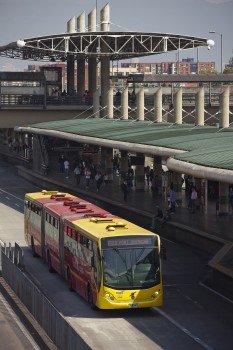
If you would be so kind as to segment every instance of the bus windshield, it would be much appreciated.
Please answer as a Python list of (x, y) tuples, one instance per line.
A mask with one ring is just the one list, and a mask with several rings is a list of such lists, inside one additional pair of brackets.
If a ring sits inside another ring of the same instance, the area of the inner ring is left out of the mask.
[(160, 283), (160, 272), (159, 253), (157, 247), (147, 247), (143, 247), (123, 248), (116, 247), (109, 249), (104, 249), (102, 256), (104, 285), (110, 287), (117, 289), (132, 289), (130, 288), (144, 289), (149, 288)]

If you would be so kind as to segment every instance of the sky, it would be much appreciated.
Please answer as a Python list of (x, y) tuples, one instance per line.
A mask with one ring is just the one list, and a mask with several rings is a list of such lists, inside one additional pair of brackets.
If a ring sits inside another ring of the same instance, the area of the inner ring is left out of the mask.
[[(214, 30), (218, 33), (222, 34), (223, 42), (223, 65), (228, 63), (229, 59), (233, 56), (233, 0), (113, 0), (4, 0), (0, 0), (0, 46), (16, 40), (45, 35), (62, 33), (66, 32), (67, 22), (72, 16), (78, 16), (84, 11), (88, 14), (95, 6), (97, 1), (97, 5), (98, 13), (108, 1), (110, 5), (110, 19), (112, 31), (126, 31), (124, 30), (164, 33), (170, 33), (188, 35), (206, 38), (212, 38), (215, 42), (215, 46), (210, 50), (203, 48), (199, 48), (199, 61), (216, 61), (216, 69), (220, 71), (221, 53), (221, 40), (219, 34), (209, 34), (209, 30)], [(27, 64), (32, 64), (32, 62), (0, 57), (0, 70), (10, 70), (27, 68)], [(174, 52), (165, 54), (147, 57), (144, 61), (154, 62), (169, 61), (175, 61), (177, 56)], [(180, 54), (180, 59), (190, 57), (197, 58), (197, 49), (182, 50)]]

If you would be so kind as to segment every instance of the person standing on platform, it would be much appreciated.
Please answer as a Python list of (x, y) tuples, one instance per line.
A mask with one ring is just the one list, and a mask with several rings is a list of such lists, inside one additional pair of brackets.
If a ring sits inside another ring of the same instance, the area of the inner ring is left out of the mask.
[(190, 198), (191, 202), (191, 212), (194, 213), (196, 209), (197, 196), (197, 192), (194, 186), (193, 186), (191, 190), (191, 194)]
[(229, 195), (229, 202), (232, 213), (233, 211), (233, 188), (231, 187), (230, 186)]
[(88, 190), (90, 183), (91, 176), (91, 172), (90, 168), (86, 167), (85, 169), (85, 173), (86, 187)]
[(100, 171), (97, 171), (97, 174), (95, 176), (96, 183), (97, 193), (100, 189), (101, 185), (103, 181), (103, 177)]
[(176, 206), (176, 194), (174, 190), (173, 185), (172, 186), (171, 184), (169, 193), (170, 205), (170, 211), (171, 213), (175, 213), (176, 209), (175, 210)]
[(65, 160), (63, 155), (61, 155), (58, 160), (59, 170), (62, 174), (64, 171), (64, 162)]

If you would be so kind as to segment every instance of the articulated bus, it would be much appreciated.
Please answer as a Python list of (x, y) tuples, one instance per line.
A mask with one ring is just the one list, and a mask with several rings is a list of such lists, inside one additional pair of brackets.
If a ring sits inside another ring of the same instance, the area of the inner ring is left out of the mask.
[(43, 190), (36, 193), (29, 193), (25, 195), (25, 238), (27, 243), (31, 248), (33, 256), (40, 256), (46, 261), (50, 272), (55, 271), (60, 274), (67, 280), (70, 289), (75, 291), (89, 302), (92, 308), (107, 309), (141, 308), (161, 306), (163, 301), (163, 294), (160, 251), (161, 247), (159, 236), (145, 229), (112, 214), (86, 201), (69, 194)]

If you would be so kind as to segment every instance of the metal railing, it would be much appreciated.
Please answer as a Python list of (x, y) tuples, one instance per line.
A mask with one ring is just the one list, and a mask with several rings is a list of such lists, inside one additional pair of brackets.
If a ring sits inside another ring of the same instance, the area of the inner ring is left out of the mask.
[[(92, 98), (87, 98), (74, 95), (75, 96), (61, 96), (57, 97), (55, 96), (33, 95), (6, 94), (5, 94), (0, 94), (0, 107), (32, 107), (41, 107), (45, 108), (48, 106), (91, 106), (93, 102)], [(220, 94), (215, 93), (210, 95), (208, 94), (205, 95), (205, 105), (209, 105), (218, 106)], [(182, 98), (184, 106), (195, 106), (195, 93), (184, 93)], [(173, 94), (163, 94), (163, 105), (172, 105), (174, 100)], [(145, 95), (145, 106), (153, 108), (154, 104), (154, 94), (150, 95)], [(136, 107), (136, 98), (129, 96), (129, 107)], [(121, 97), (117, 96), (114, 96), (114, 105), (118, 107), (121, 105)], [(230, 106), (233, 106), (233, 96), (231, 93), (230, 98)]]

